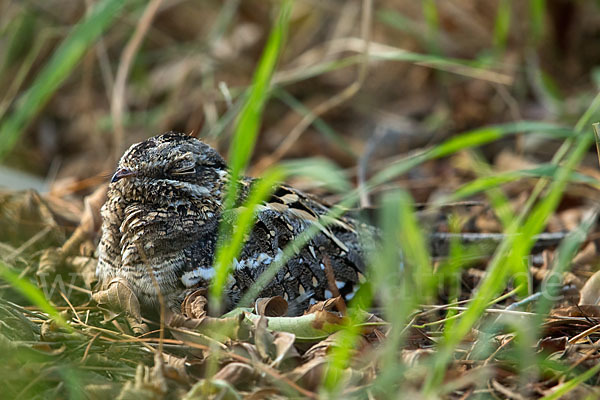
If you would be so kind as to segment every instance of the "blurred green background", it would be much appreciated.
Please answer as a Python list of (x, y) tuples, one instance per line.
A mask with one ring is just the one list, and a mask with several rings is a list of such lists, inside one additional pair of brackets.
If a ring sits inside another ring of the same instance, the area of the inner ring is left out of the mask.
[[(254, 172), (278, 159), (323, 155), (344, 167), (353, 167), (368, 148), (372, 159), (385, 159), (438, 142), (458, 132), (488, 124), (526, 119), (549, 121), (573, 125), (597, 92), (600, 53), (600, 7), (597, 1), (536, 0), (520, 1), (497, 0), (425, 1), (382, 0), (376, 1), (296, 1), (291, 15), (288, 35), (273, 82), (253, 160), (260, 165)], [(240, 107), (240, 96), (248, 86), (271, 26), (277, 2), (245, 0), (213, 1), (155, 1), (152, 24), (144, 27), (144, 1), (1, 1), (0, 6), (0, 150), (2, 164), (52, 180), (54, 187), (112, 171), (118, 149), (167, 129), (193, 132), (225, 152), (233, 121)], [(557, 148), (549, 141), (514, 142), (517, 149), (543, 161)], [(123, 54), (136, 29), (144, 32), (130, 58)], [(125, 80), (114, 96), (119, 67), (126, 69)], [(121, 110), (116, 130), (110, 106)], [(416, 193), (419, 200), (426, 200), (430, 192)], [(487, 152), (492, 160), (497, 148)], [(314, 111), (313, 118), (301, 119)]]

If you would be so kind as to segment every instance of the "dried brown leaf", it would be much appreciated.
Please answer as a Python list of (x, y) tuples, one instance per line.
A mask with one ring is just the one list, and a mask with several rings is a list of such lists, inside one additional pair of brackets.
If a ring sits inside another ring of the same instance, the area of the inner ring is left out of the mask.
[(569, 338), (565, 336), (560, 337), (547, 337), (543, 338), (538, 341), (537, 346), (539, 350), (548, 353), (553, 353), (565, 351)]
[(435, 354), (435, 351), (432, 349), (403, 349), (401, 352), (401, 357), (404, 363), (408, 366), (418, 365), (418, 363)]
[(65, 263), (70, 266), (70, 269), (77, 272), (83, 280), (87, 288), (91, 288), (97, 280), (96, 273), (95, 273), (97, 265), (97, 259), (92, 257), (80, 256), (67, 257)]
[(125, 279), (121, 278), (115, 278), (106, 285), (106, 290), (101, 290), (92, 294), (93, 300), (97, 302), (99, 307), (104, 314), (105, 322), (111, 321), (119, 315), (123, 314), (135, 334), (141, 334), (149, 331), (148, 327), (142, 320), (139, 302), (135, 294)]
[(65, 238), (65, 234), (64, 225), (59, 224), (58, 220), (65, 221), (70, 227), (70, 216), (59, 215), (40, 194), (33, 190), (21, 191), (14, 191), (0, 190), (0, 227), (0, 241), (14, 244), (20, 246), (40, 232), (46, 232), (42, 238), (36, 244), (40, 246), (56, 246), (63, 242)]
[(65, 256), (60, 248), (47, 248), (42, 253), (36, 275), (38, 282), (41, 286), (53, 281), (53, 277), (65, 271), (64, 264), (65, 260)]
[(336, 311), (341, 312), (346, 310), (346, 306), (341, 296), (337, 296), (324, 301), (320, 301), (311, 306), (304, 314), (308, 314), (315, 313), (321, 311)]
[(248, 386), (255, 378), (257, 374), (254, 368), (244, 363), (238, 362), (231, 362), (223, 367), (223, 368), (214, 375), (213, 380), (222, 380), (227, 382), (234, 386), (238, 387), (243, 386)]
[(196, 383), (182, 398), (184, 400), (210, 399), (221, 400), (240, 400), (242, 397), (230, 383), (224, 380), (207, 380), (203, 379)]
[(256, 300), (255, 305), (255, 313), (262, 316), (275, 317), (286, 316), (288, 309), (288, 303), (283, 297), (279, 296), (276, 296), (268, 298), (260, 298)]
[[(247, 342), (236, 342), (231, 345), (231, 349), (234, 353), (239, 355), (254, 362), (260, 362), (261, 358), (255, 345)], [(235, 361), (232, 358), (231, 361)]]
[(594, 242), (590, 242), (585, 244), (574, 257), (572, 261), (574, 265), (580, 264), (578, 265), (592, 264), (597, 262), (599, 257), (598, 253), (596, 251), (596, 246)]
[(199, 288), (201, 289), (196, 290), (187, 296), (185, 298), (181, 305), (181, 310), (183, 315), (189, 318), (197, 318), (197, 319), (205, 317), (207, 314), (206, 308), (208, 302), (206, 296), (208, 291), (204, 288)]
[(273, 367), (277, 367), (285, 369), (297, 366), (300, 360), (300, 355), (294, 345), (296, 336), (294, 334), (286, 332), (275, 332), (274, 344), (276, 348), (276, 357), (270, 365)]
[(245, 395), (244, 400), (259, 400), (272, 399), (276, 399), (279, 397), (274, 397), (280, 392), (278, 389), (274, 388), (256, 388), (251, 394), (247, 395)]
[(164, 375), (168, 378), (176, 381), (180, 383), (189, 384), (193, 382), (189, 375), (186, 368), (186, 359), (167, 353), (163, 353), (164, 367)]
[[(341, 332), (336, 332), (331, 335), (326, 339), (316, 343), (305, 352), (303, 356), (303, 360), (311, 360), (319, 358), (325, 358), (328, 353), (330, 348), (338, 346), (338, 343), (343, 336), (341, 336)], [(355, 348), (357, 351), (364, 348), (368, 344), (367, 340), (363, 336), (359, 336), (355, 345)]]
[(318, 389), (322, 381), (324, 368), (327, 363), (327, 359), (324, 357), (317, 357), (306, 362), (296, 368), (285, 375), (289, 379), (300, 384), (303, 387), (312, 391)]
[(272, 333), (267, 330), (268, 321), (266, 317), (260, 316), (254, 323), (254, 343), (263, 361), (272, 360), (276, 359), (276, 347), (274, 344), (274, 337)]

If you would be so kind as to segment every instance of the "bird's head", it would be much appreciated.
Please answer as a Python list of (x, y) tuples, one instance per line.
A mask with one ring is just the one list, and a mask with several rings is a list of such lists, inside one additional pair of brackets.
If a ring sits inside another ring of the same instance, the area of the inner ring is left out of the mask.
[(227, 166), (223, 158), (210, 146), (195, 138), (179, 133), (169, 132), (151, 138), (131, 146), (120, 159), (117, 169), (111, 180), (110, 188), (120, 192), (123, 197), (129, 200), (135, 200), (147, 203), (175, 200), (181, 196), (189, 198), (205, 197), (209, 195), (217, 195), (227, 174)]

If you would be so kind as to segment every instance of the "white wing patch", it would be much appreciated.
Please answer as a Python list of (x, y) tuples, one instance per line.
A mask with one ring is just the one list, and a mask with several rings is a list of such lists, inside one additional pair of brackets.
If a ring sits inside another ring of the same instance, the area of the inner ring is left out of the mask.
[(184, 273), (181, 278), (182, 283), (187, 287), (192, 287), (198, 283), (202, 280), (209, 281), (215, 276), (215, 272), (214, 268), (205, 268), (199, 267), (195, 269)]

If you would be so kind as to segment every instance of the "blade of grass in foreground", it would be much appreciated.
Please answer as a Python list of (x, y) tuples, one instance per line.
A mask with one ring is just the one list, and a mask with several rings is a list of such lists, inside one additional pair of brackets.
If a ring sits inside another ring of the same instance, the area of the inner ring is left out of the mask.
[[(232, 209), (223, 211), (224, 216), (221, 226), (221, 234), (225, 234), (225, 226), (233, 227), (233, 231), (228, 240), (227, 244), (222, 242), (217, 251), (214, 264), (216, 269), (216, 274), (211, 287), (211, 293), (212, 309), (220, 310), (220, 301), (230, 270), (229, 266), (241, 250), (247, 235), (250, 231), (256, 219), (256, 207), (263, 202), (271, 195), (273, 187), (283, 179), (284, 175), (280, 169), (274, 169), (267, 172), (262, 179), (256, 182), (252, 191), (247, 200), (240, 209)], [(230, 217), (226, 217), (227, 213)]]
[(481, 146), (498, 140), (505, 137), (519, 133), (529, 133), (540, 132), (551, 133), (562, 136), (566, 133), (571, 133), (572, 131), (559, 126), (555, 124), (544, 123), (532, 121), (523, 121), (519, 122), (503, 124), (490, 126), (477, 129), (456, 135), (434, 147), (412, 156), (405, 158), (381, 171), (376, 174), (369, 182), (368, 186), (373, 187), (384, 183), (398, 176), (407, 172), (416, 166), (426, 161), (444, 157), (465, 149)]
[(399, 360), (397, 351), (401, 346), (408, 331), (406, 327), (411, 314), (418, 305), (429, 301), (439, 275), (434, 275), (431, 261), (427, 247), (427, 241), (418, 224), (413, 200), (407, 192), (399, 191), (384, 195), (379, 219), (381, 228), (381, 248), (372, 255), (370, 266), (374, 289), (377, 293), (377, 298), (384, 309), (384, 319), (391, 324), (385, 343), (378, 352), (380, 359), (380, 371), (373, 387), (375, 393), (382, 394), (391, 393), (404, 379), (407, 366)]
[[(458, 189), (450, 196), (440, 201), (440, 204), (444, 202), (454, 202), (497, 187), (503, 184), (513, 182), (525, 178), (541, 178), (539, 177), (551, 178), (555, 175), (560, 167), (552, 164), (542, 164), (537, 167), (529, 169), (497, 173), (479, 178), (465, 184)], [(574, 171), (569, 178), (569, 182), (583, 183), (598, 186), (600, 182), (590, 176), (579, 173)]]
[(557, 400), (561, 398), (582, 383), (590, 379), (598, 373), (600, 372), (600, 362), (598, 364), (572, 379), (557, 386), (554, 392), (540, 399), (541, 400)]
[(119, 14), (120, 10), (127, 3), (120, 0), (104, 0), (97, 3), (81, 22), (77, 24), (61, 44), (27, 91), (17, 102), (15, 111), (0, 124), (0, 159), (10, 152), (17, 140), (29, 123), (73, 70), (79, 61), (94, 42), (110, 25)]
[(48, 301), (40, 289), (28, 281), (20, 277), (14, 272), (11, 269), (8, 265), (1, 261), (0, 262), (0, 277), (10, 284), (15, 289), (28, 299), (42, 311), (50, 315), (56, 323), (57, 323), (62, 327), (70, 331), (72, 330), (71, 326), (66, 323), (66, 322), (59, 313)]
[[(225, 199), (223, 213), (233, 208), (238, 196), (239, 178), (249, 162), (255, 143), (258, 132), (263, 109), (269, 94), (269, 85), (286, 36), (289, 19), (293, 3), (291, 0), (282, 1), (278, 18), (270, 34), (252, 82), (252, 86), (246, 102), (239, 117), (230, 150), (230, 178)], [(221, 239), (221, 244), (217, 250), (214, 266), (215, 270), (215, 275), (210, 288), (210, 297), (215, 311), (220, 309), (221, 299), (225, 283), (230, 271), (232, 262), (239, 252), (243, 244), (244, 236), (236, 234), (226, 246)], [(269, 193), (261, 185), (261, 191), (257, 190), (246, 205), (248, 212), (253, 214), (255, 205), (263, 201)], [(253, 218), (240, 218), (235, 226), (236, 231), (248, 232), (253, 222)], [(220, 228), (220, 239), (224, 236), (226, 227), (222, 224)], [(275, 174), (269, 179), (275, 179)]]

